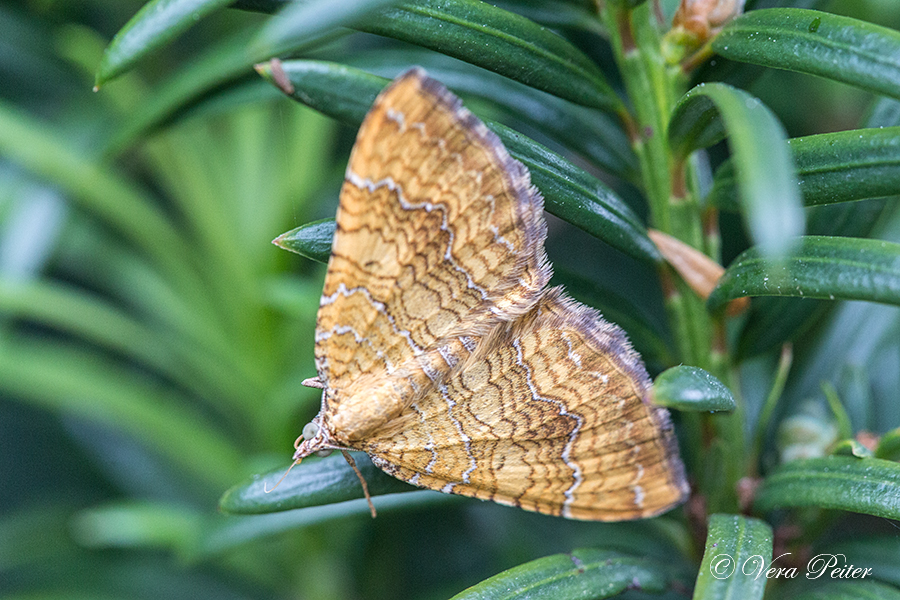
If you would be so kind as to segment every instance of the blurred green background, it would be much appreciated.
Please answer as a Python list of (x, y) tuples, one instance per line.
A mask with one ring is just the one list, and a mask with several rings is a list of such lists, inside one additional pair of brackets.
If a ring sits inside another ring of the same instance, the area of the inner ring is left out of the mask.
[[(669, 518), (619, 525), (576, 523), (470, 500), (444, 498), (381, 511), (374, 522), (361, 503), (345, 513), (315, 512), (303, 528), (265, 517), (229, 517), (216, 513), (217, 500), (226, 489), (255, 473), (286, 465), (299, 430), (317, 411), (319, 394), (299, 384), (312, 374), (313, 327), (324, 267), (273, 247), (268, 241), (294, 226), (333, 215), (342, 173), (355, 133), (285, 98), (251, 71), (164, 118), (151, 119), (172, 76), (208, 49), (269, 17), (230, 9), (203, 20), (121, 78), (93, 93), (93, 78), (106, 44), (144, 3), (130, 0), (16, 0), (0, 2), (0, 593), (9, 598), (445, 598), (497, 572), (533, 558), (601, 543), (665, 560), (690, 583), (697, 558)], [(842, 373), (844, 389), (858, 389), (856, 424), (866, 427), (900, 424), (900, 404), (872, 401), (870, 388), (890, 390), (900, 371), (897, 311), (893, 307), (847, 304), (843, 316), (822, 323), (822, 335), (846, 339), (834, 323), (864, 323), (878, 333)], [(838, 84), (790, 73), (769, 71), (749, 89), (775, 110), (792, 136), (857, 127), (872, 97)], [(579, 230), (552, 219), (548, 251), (558, 271), (571, 270), (643, 300), (638, 308), (659, 324), (665, 320), (654, 276)], [(833, 0), (822, 8), (898, 28), (900, 19), (895, 0)], [(320, 49), (320, 56), (363, 56), (381, 49), (411, 50), (375, 36), (354, 33)], [(759, 398), (754, 368), (763, 390), (775, 355), (769, 352), (747, 366), (748, 402)], [(831, 368), (828, 356), (811, 355), (818, 371), (791, 382), (801, 400)], [(745, 245), (739, 224), (724, 220), (727, 260)], [(878, 355), (878, 381), (870, 381), (869, 358)], [(528, 12), (536, 3), (510, 1), (503, 6)], [(578, 45), (593, 50), (602, 44), (584, 33)]]

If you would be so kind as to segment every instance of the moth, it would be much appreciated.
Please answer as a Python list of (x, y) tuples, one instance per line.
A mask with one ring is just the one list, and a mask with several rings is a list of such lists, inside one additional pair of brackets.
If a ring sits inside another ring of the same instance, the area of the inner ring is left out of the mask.
[(546, 236), (542, 194), (531, 184), (528, 170), (508, 153), (496, 135), (462, 105), (459, 99), (417, 67), (395, 79), (378, 97), (361, 126), (347, 167), (336, 218), (336, 230), (317, 318), (315, 353), (318, 376), (310, 383), (323, 389), (321, 410), (296, 443), (295, 463), (311, 454), (335, 449), (364, 451), (386, 473), (420, 487), (484, 499), (552, 515), (589, 520), (620, 520), (654, 516), (684, 501), (688, 488), (668, 412), (649, 402), (650, 381), (641, 360), (618, 327), (602, 319), (598, 312), (567, 297), (561, 289), (547, 286), (552, 272), (543, 248)]

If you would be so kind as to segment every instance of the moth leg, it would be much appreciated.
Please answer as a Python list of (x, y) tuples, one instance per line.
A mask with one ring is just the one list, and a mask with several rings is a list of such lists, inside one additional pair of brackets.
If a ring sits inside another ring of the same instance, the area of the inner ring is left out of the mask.
[(341, 452), (345, 459), (357, 475), (362, 487), (373, 519), (376, 517), (377, 513), (368, 490), (367, 483), (361, 473), (352, 457), (348, 451), (342, 449)]

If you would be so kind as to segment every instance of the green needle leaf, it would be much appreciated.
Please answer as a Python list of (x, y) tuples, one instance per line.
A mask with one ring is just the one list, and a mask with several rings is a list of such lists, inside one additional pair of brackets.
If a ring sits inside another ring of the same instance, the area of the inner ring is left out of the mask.
[(593, 61), (562, 37), (521, 16), (498, 8), (480, 0), (420, 0), (388, 9), (359, 26), (360, 30), (413, 43), (468, 62), (579, 104), (614, 112), (623, 110), (621, 101), (606, 82), (602, 73)]
[(117, 33), (105, 51), (96, 75), (95, 84), (96, 88), (128, 70), (139, 60), (153, 50), (166, 44), (208, 14), (228, 5), (233, 0), (151, 0)]
[(657, 404), (678, 410), (691, 411), (733, 411), (736, 405), (734, 397), (730, 390), (720, 381), (705, 370), (696, 367), (684, 366), (677, 366), (666, 370), (657, 377), (654, 382), (652, 392), (653, 401)]
[(720, 600), (731, 599), (752, 600), (763, 598), (766, 581), (765, 572), (772, 561), (772, 531), (769, 525), (757, 519), (735, 515), (716, 514), (711, 516), (705, 550), (693, 596), (694, 600)]
[(330, 256), (333, 238), (336, 227), (335, 220), (330, 218), (309, 223), (296, 228), (285, 233), (276, 238), (273, 243), (280, 247), (319, 262), (326, 263)]
[(479, 0), (423, 0), (387, 7), (370, 14), (372, 8), (385, 2), (346, 1), (342, 3), (348, 14), (340, 20), (332, 16), (331, 0), (312, 3), (316, 11), (302, 5), (285, 11), (289, 17), (265, 27), (253, 43), (254, 55), (274, 55), (292, 52), (291, 44), (303, 43), (310, 32), (317, 33), (329, 29), (331, 24), (347, 24), (356, 29), (418, 45), (478, 66), (579, 104), (612, 112), (624, 112), (622, 102), (606, 81), (603, 74), (594, 62), (564, 38), (526, 18)]
[(860, 458), (869, 458), (873, 456), (873, 452), (854, 439), (844, 439), (837, 443), (831, 451), (831, 454), (837, 456), (844, 456)]
[(788, 141), (797, 166), (804, 202), (806, 206), (895, 195), (900, 191), (900, 126), (846, 131), (798, 138)]
[(702, 84), (689, 91), (677, 105), (670, 123), (669, 136), (674, 152), (683, 159), (695, 149), (706, 147), (722, 139), (727, 131), (732, 158), (735, 164), (743, 211), (752, 236), (766, 255), (777, 256), (787, 251), (791, 239), (803, 233), (805, 219), (792, 159), (783, 127), (771, 111), (757, 99), (743, 91), (723, 84)]
[(721, 55), (732, 60), (816, 75), (850, 84), (876, 93), (900, 98), (900, 32), (855, 19), (812, 10), (783, 8), (750, 11), (728, 24), (713, 42), (713, 49)]
[(745, 251), (729, 266), (708, 300), (710, 310), (718, 310), (732, 299), (745, 296), (794, 296), (807, 298), (861, 300), (900, 305), (900, 244), (877, 240), (820, 236), (807, 236), (799, 239), (798, 244), (781, 260), (763, 258), (755, 247)]
[(832, 456), (824, 458), (797, 460), (783, 465), (765, 478), (755, 500), (754, 509), (760, 512), (767, 512), (778, 508), (817, 507), (843, 510), (894, 519), (900, 518), (900, 464), (882, 459)]
[[(363, 489), (356, 474), (339, 452), (321, 460), (309, 460), (295, 467), (279, 482), (285, 474), (287, 467), (257, 476), (228, 490), (220, 500), (219, 507), (224, 512), (236, 514), (260, 514), (336, 503), (365, 497)], [(413, 486), (389, 476), (375, 466), (365, 454), (354, 452), (354, 459), (367, 485), (371, 496), (417, 490)]]
[(880, 440), (875, 452), (876, 457), (894, 461), (900, 461), (900, 428), (896, 428), (884, 434)]
[[(900, 189), (900, 126), (854, 130), (795, 138), (788, 141), (795, 162), (804, 204), (809, 206), (895, 195)], [(709, 204), (722, 208), (736, 207), (736, 183), (733, 163), (729, 161), (722, 165), (716, 172), (713, 189), (708, 200)]]
[(616, 596), (629, 589), (638, 589), (650, 593), (663, 593), (668, 586), (669, 578), (665, 566), (651, 560), (633, 557), (616, 551), (593, 549), (579, 549), (567, 554), (559, 554), (538, 559), (512, 568), (471, 587), (455, 596), (451, 600), (522, 600), (586, 598), (599, 599)]

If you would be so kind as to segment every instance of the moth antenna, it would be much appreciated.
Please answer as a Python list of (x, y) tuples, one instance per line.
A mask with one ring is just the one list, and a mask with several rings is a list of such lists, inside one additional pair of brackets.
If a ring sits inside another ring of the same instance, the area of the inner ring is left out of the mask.
[(267, 494), (275, 490), (283, 481), (287, 476), (293, 467), (301, 462), (303, 458), (297, 458), (288, 468), (272, 489), (267, 489), (265, 482), (264, 485), (264, 492)]
[(368, 490), (367, 484), (351, 455), (345, 450), (340, 450), (345, 459), (354, 471), (356, 474), (362, 486), (372, 517), (376, 519), (377, 513)]

